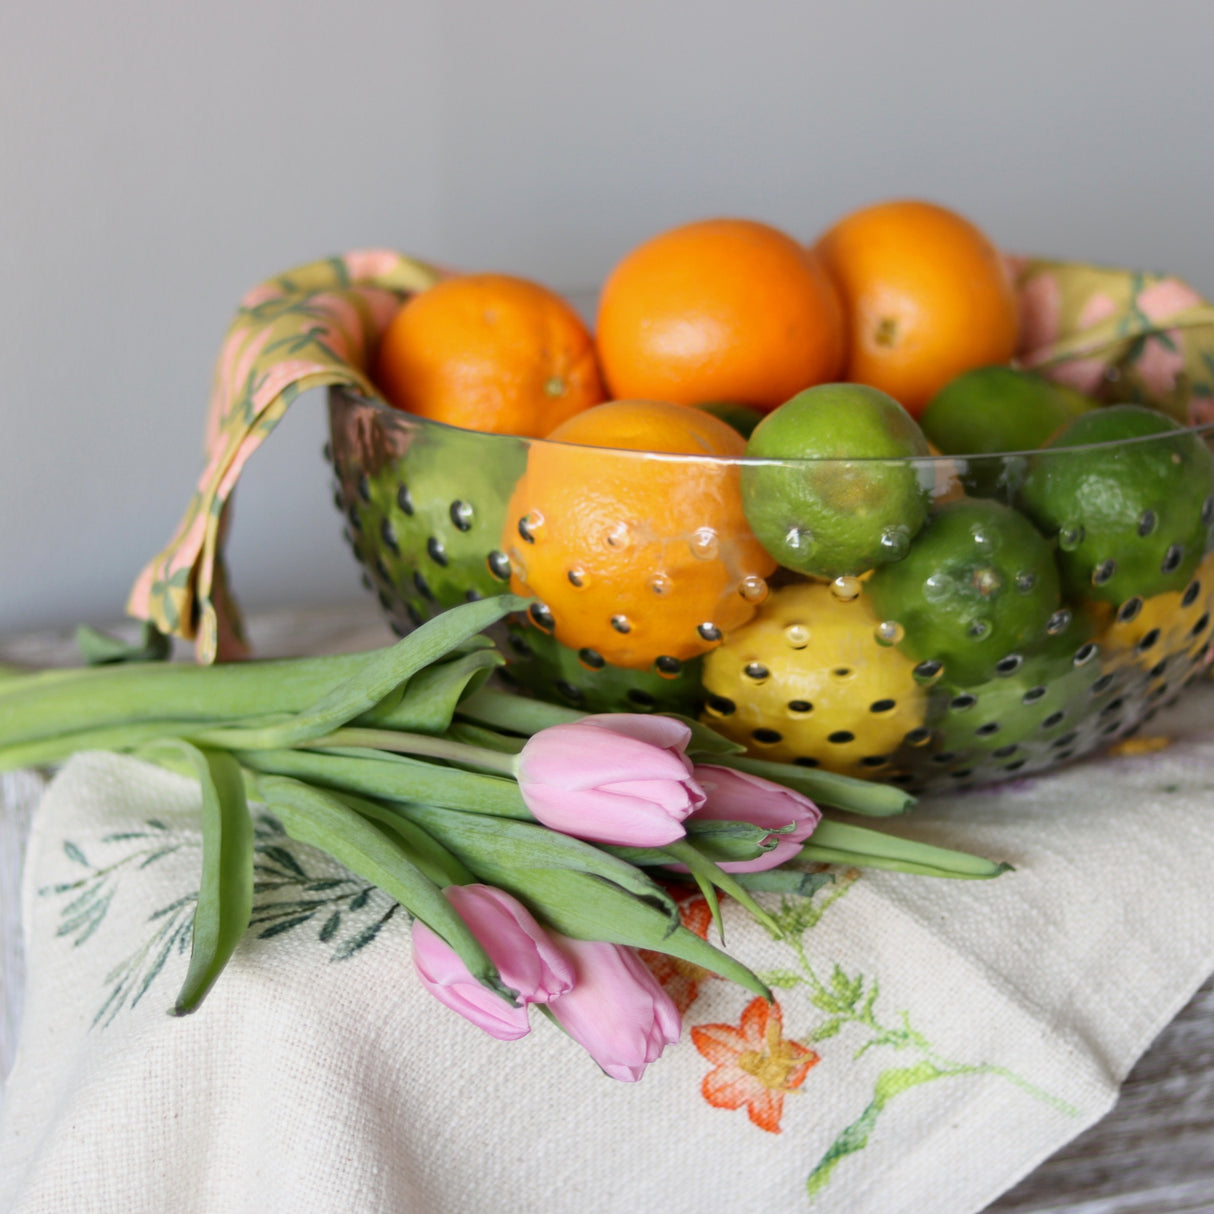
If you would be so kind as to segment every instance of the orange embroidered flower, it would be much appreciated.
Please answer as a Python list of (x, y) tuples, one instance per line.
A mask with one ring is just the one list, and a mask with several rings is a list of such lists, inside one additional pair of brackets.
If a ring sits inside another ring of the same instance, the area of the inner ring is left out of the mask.
[(751, 1122), (765, 1131), (779, 1133), (785, 1093), (798, 1088), (804, 1081), (811, 1067), (819, 1061), (819, 1055), (809, 1047), (783, 1036), (782, 1013), (779, 1005), (756, 997), (744, 1010), (738, 1027), (726, 1024), (710, 1024), (692, 1027), (691, 1036), (697, 1050), (716, 1067), (702, 1081), (702, 1094), (709, 1104), (717, 1108), (736, 1109), (745, 1105)]

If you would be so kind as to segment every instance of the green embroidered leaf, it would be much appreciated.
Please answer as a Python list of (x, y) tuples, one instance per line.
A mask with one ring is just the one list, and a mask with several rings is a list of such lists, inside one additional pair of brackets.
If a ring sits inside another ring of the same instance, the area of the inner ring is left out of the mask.
[(171, 844), (156, 850), (151, 853), (142, 860), (138, 866), (140, 870), (147, 868), (150, 865), (167, 855), (172, 854), (180, 849), (180, 844)]
[(340, 911), (334, 911), (328, 918), (322, 926), (318, 934), (319, 939), (323, 942), (327, 942), (339, 931), (341, 924), (341, 915)]
[(311, 920), (316, 912), (310, 912), (305, 914), (292, 917), (273, 924), (259, 933), (259, 938), (270, 938), (286, 932)]
[(183, 921), (164, 941), (162, 948), (144, 974), (143, 978), (130, 1000), (130, 1007), (136, 1006), (160, 972), (174, 949), (189, 934), (189, 921)]
[(82, 865), (88, 866), (89, 862), (78, 845), (73, 842), (64, 840), (63, 849), (68, 858)]
[(881, 1109), (874, 1101), (868, 1105), (861, 1115), (841, 1132), (812, 1171), (807, 1180), (807, 1195), (812, 1199), (819, 1195), (829, 1182), (835, 1168), (843, 1158), (864, 1148)]
[(378, 935), (384, 925), (396, 911), (394, 906), (382, 917), (363, 929), (336, 949), (334, 953), (334, 960), (345, 960), (372, 942)]
[(792, 989), (802, 984), (805, 980), (798, 972), (790, 970), (773, 970), (769, 971), (761, 971), (760, 978), (770, 986), (782, 989)]
[(838, 1034), (842, 1027), (847, 1022), (845, 1019), (836, 1017), (823, 1023), (809, 1033), (810, 1041), (820, 1041), (833, 1037)]
[(925, 1082), (941, 1077), (947, 1073), (928, 1061), (923, 1061), (911, 1066), (887, 1070), (881, 1073), (876, 1082), (874, 1090), (874, 1104), (880, 1108), (884, 1107), (890, 1099), (913, 1087)]
[(834, 874), (827, 872), (807, 872), (782, 867), (758, 872), (740, 872), (734, 874), (739, 883), (752, 892), (773, 892), (805, 898), (810, 898), (825, 885), (834, 882)]
[(289, 850), (279, 845), (257, 845), (256, 853), (272, 860), (284, 869), (299, 877), (306, 877), (306, 874), (296, 859)]

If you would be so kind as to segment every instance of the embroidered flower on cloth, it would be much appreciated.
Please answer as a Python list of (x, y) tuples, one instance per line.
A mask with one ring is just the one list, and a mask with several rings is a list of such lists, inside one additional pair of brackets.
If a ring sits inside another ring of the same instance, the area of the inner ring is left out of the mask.
[[(700, 993), (701, 983), (716, 976), (712, 972), (698, 965), (657, 951), (641, 949), (638, 954), (671, 998), (680, 1012), (685, 1015)], [(706, 900), (700, 895), (678, 898), (676, 891), (671, 889), (672, 896), (676, 896), (682, 925), (706, 941), (712, 921), (712, 913)]]
[(721, 1023), (694, 1026), (690, 1033), (699, 1053), (715, 1065), (702, 1082), (701, 1091), (708, 1103), (716, 1108), (737, 1109), (745, 1105), (751, 1122), (765, 1131), (779, 1133), (785, 1093), (798, 1088), (820, 1056), (809, 1047), (783, 1036), (782, 1012), (778, 1003), (769, 1004), (761, 998), (756, 998), (743, 1010), (738, 1027)]

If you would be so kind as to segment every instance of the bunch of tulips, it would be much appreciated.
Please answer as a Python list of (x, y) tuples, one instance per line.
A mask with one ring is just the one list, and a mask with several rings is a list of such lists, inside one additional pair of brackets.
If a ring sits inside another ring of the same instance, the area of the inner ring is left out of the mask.
[(292, 837), (322, 850), (396, 899), (411, 917), (414, 963), (421, 982), (443, 1003), (501, 1040), (529, 1032), (528, 1005), (538, 1005), (616, 1079), (635, 1080), (680, 1032), (678, 1011), (637, 954), (646, 948), (694, 963), (770, 998), (766, 985), (736, 958), (682, 926), (669, 881), (691, 881), (702, 891), (719, 925), (719, 892), (732, 897), (773, 934), (779, 929), (754, 895), (811, 891), (817, 878), (798, 861), (880, 867), (935, 876), (990, 878), (1007, 867), (979, 857), (910, 841), (834, 817), (835, 809), (872, 817), (903, 813), (914, 802), (901, 789), (754, 759), (698, 722), (668, 715), (584, 714), (485, 686), (503, 659), (484, 631), (527, 600), (503, 596), (448, 610), (391, 647), (366, 653), (207, 667), (121, 660), (134, 655), (93, 635), (94, 666), (30, 673), (0, 666), (0, 770), (58, 763), (80, 749), (118, 750), (193, 776), (201, 783), (203, 855), (189, 967), (174, 1009), (180, 1015), (197, 1008), (237, 946), (252, 912), (254, 860), (250, 800), (262, 803)]

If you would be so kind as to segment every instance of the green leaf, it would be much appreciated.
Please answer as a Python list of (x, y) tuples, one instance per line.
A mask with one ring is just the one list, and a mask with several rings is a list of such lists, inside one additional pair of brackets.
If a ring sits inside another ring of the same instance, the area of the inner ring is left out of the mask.
[(455, 950), (471, 974), (490, 989), (513, 1003), (516, 992), (505, 986), (484, 949), (435, 882), (429, 880), (397, 836), (361, 816), (335, 796), (294, 779), (267, 775), (256, 777), (256, 789), (291, 837), (324, 851), (353, 872), (384, 891), (435, 932)]
[(522, 873), (538, 870), (564, 869), (599, 877), (660, 908), (673, 924), (678, 921), (678, 908), (659, 884), (633, 865), (592, 844), (533, 823), (492, 818), (473, 813), (455, 813), (427, 804), (407, 804), (395, 808), (402, 817), (423, 827), (484, 880), (487, 868), (496, 873), (507, 871)]
[(802, 793), (818, 803), (864, 816), (877, 817), (894, 816), (907, 812), (915, 803), (915, 798), (905, 791), (894, 786), (867, 781), (817, 769), (733, 755), (724, 755), (715, 760), (720, 765), (772, 780)]
[(504, 731), (527, 736), (554, 725), (581, 720), (586, 714), (580, 711), (489, 688), (482, 688), (463, 701), (459, 706), (458, 715), (474, 722)]
[[(775, 840), (764, 846), (769, 836), (781, 834), (792, 827), (776, 828), (757, 827), (752, 824), (722, 820), (689, 818), (684, 823), (688, 837), (703, 856), (715, 862), (753, 860), (776, 846)], [(648, 866), (669, 866), (670, 858), (663, 849), (610, 846), (605, 849), (630, 863)]]
[(498, 817), (534, 821), (514, 779), (471, 772), (408, 757), (363, 749), (343, 752), (275, 749), (236, 752), (243, 765), (254, 771), (297, 778), (311, 784), (393, 802), (421, 802)]
[(459, 702), (469, 691), (481, 685), (493, 670), (504, 664), (504, 659), (494, 648), (478, 648), (444, 661), (434, 663), (412, 676), (402, 688), (403, 693), (394, 705), (390, 698), (356, 719), (353, 723), (365, 727), (393, 729), (409, 732), (440, 734), (447, 730)]
[[(573, 839), (565, 841), (599, 854), (597, 861), (585, 856), (585, 865), (575, 864), (573, 851), (560, 851), (555, 832), (520, 822), (485, 819), (472, 814), (446, 813), (429, 806), (405, 805), (400, 810), (423, 826), (457, 855), (481, 880), (509, 891), (530, 907), (537, 918), (563, 934), (585, 940), (598, 940), (659, 951), (708, 969), (770, 1000), (770, 990), (747, 968), (681, 925), (676, 906), (666, 893), (636, 869), (626, 878), (615, 865), (623, 863), (600, 849)], [(498, 839), (507, 832), (517, 847), (502, 847)]]
[(801, 859), (882, 868), (893, 871), (961, 878), (982, 879), (993, 877), (1010, 870), (1011, 866), (971, 854), (905, 839), (835, 820), (822, 819), (799, 854)]
[(141, 627), (138, 641), (127, 642), (100, 632), (93, 628), (83, 625), (77, 628), (75, 638), (83, 660), (89, 666), (130, 662), (164, 661), (171, 655), (172, 643), (169, 637), (159, 632), (151, 622), (145, 621)]
[(692, 818), (684, 822), (688, 838), (703, 855), (714, 861), (745, 861), (755, 859), (772, 850), (777, 845), (778, 837), (794, 828), (792, 822), (785, 827), (760, 827), (744, 822)]
[(468, 722), (454, 721), (444, 736), (462, 744), (496, 751), (506, 754), (518, 754), (526, 743), (526, 739), (515, 735), (508, 735)]
[(201, 1003), (233, 953), (251, 918), (253, 892), (253, 828), (240, 767), (228, 754), (204, 750), (179, 741), (165, 744), (190, 760), (201, 786), (202, 872), (193, 918), (190, 961), (186, 976), (173, 1009), (175, 1016), (193, 1012)]
[(290, 723), (257, 731), (248, 744), (263, 747), (288, 747), (326, 734), (371, 710), (403, 683), (509, 613), (525, 608), (530, 600), (507, 594), (459, 605), (431, 619), (389, 649), (369, 656), (352, 674), (312, 704), (301, 710)]
[(421, 827), (392, 807), (370, 799), (344, 793), (336, 795), (340, 800), (358, 813), (397, 835), (414, 860), (430, 879), (440, 886), (451, 884), (470, 884), (477, 880), (476, 876), (460, 862), (458, 858)]
[(731, 874), (722, 869), (701, 853), (690, 839), (686, 838), (667, 845), (662, 849), (675, 861), (686, 865), (698, 882), (707, 881), (732, 897), (750, 913), (754, 919), (776, 937), (780, 936), (780, 928), (772, 918), (754, 899), (746, 889), (737, 882)]

